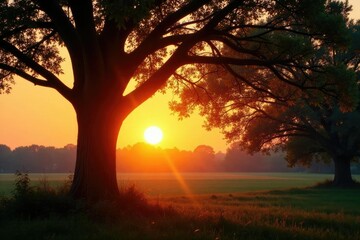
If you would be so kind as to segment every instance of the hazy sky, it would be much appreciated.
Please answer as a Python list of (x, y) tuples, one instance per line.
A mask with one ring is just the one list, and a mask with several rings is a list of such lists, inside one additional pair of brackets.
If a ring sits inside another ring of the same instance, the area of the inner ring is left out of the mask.
[[(21, 79), (15, 79), (17, 80), (10, 94), (0, 95), (0, 144), (5, 144), (13, 148), (33, 144), (49, 146), (62, 147), (69, 143), (76, 144), (77, 129), (75, 115), (71, 105), (53, 90), (35, 86)], [(178, 121), (176, 116), (172, 114), (168, 108), (168, 101), (172, 99), (171, 92), (165, 95), (157, 94), (142, 105), (132, 113), (125, 121), (120, 132), (118, 142), (118, 147), (123, 147), (143, 140), (143, 133), (146, 127), (153, 125), (159, 126), (164, 131), (164, 138), (159, 146), (166, 148), (176, 147), (180, 149), (192, 150), (197, 146), (201, 144), (206, 144), (212, 146), (217, 151), (225, 151), (227, 147), (222, 135), (216, 130), (209, 132), (202, 128), (203, 120), (200, 116), (196, 115), (182, 121)], [(353, 9), (352, 18), (360, 19), (360, 0), (352, 0), (348, 1), (353, 5)], [(65, 75), (60, 78), (70, 84), (72, 79), (69, 62), (64, 63)]]

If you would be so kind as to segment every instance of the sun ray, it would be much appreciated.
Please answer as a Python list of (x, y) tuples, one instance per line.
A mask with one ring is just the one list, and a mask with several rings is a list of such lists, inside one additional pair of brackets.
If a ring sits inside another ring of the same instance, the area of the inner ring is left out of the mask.
[(188, 197), (194, 206), (199, 207), (200, 205), (196, 199), (195, 199), (194, 195), (186, 182), (181, 174), (177, 169), (170, 157), (165, 153), (164, 152), (164, 156), (170, 168), (176, 179), (180, 185), (180, 186), (184, 192), (186, 197)]

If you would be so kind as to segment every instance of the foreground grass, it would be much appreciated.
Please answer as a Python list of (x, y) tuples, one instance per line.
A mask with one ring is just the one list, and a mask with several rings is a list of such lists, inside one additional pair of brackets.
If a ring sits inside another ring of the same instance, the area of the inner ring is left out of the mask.
[(126, 202), (135, 202), (135, 199), (129, 199), (116, 207), (110, 203), (100, 203), (90, 208), (75, 206), (66, 214), (56, 213), (32, 217), (6, 213), (5, 208), (0, 215), (0, 233), (1, 239), (142, 239), (146, 240), (191, 239), (223, 239), (227, 240), (242, 239), (307, 239), (322, 240), (337, 239), (360, 239), (360, 189), (340, 189), (302, 188), (300, 189), (280, 190), (263, 192), (205, 195), (197, 195), (193, 197), (181, 197), (151, 198), (147, 201), (135, 191), (130, 196), (141, 200), (139, 203), (150, 207), (150, 211), (138, 211), (140, 207), (126, 206)]

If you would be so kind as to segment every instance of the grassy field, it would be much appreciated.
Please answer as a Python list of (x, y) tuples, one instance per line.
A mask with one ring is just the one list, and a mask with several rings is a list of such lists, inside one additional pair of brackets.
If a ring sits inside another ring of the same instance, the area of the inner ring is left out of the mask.
[[(178, 177), (171, 173), (124, 173), (118, 174), (119, 186), (135, 184), (134, 185), (149, 196), (175, 196), (185, 195), (191, 193), (196, 195), (203, 194), (209, 194), (230, 193), (243, 192), (264, 191), (280, 189), (299, 188), (313, 185), (334, 177), (330, 174), (317, 174), (295, 173), (183, 173)], [(35, 185), (44, 180), (48, 181), (53, 186), (61, 185), (68, 178), (69, 174), (30, 174), (30, 178)], [(15, 174), (0, 174), (0, 195), (9, 195), (14, 187)], [(354, 176), (354, 178), (360, 180), (360, 176)]]
[[(53, 215), (43, 218), (14, 218), (10, 216), (0, 218), (0, 233), (1, 239), (139, 239), (143, 240), (192, 239), (232, 240), (239, 239), (272, 239), (327, 240), (336, 239), (353, 240), (360, 239), (360, 189), (336, 189), (305, 187), (331, 177), (326, 175), (280, 174), (218, 174), (212, 175), (200, 174), (188, 174), (183, 176), (183, 180), (194, 195), (185, 195), (181, 184), (173, 177), (165, 174), (147, 175), (122, 175), (121, 183), (135, 183), (142, 191), (147, 189), (148, 201), (156, 207), (161, 206), (160, 214), (130, 214), (126, 211), (115, 218), (108, 217), (114, 215), (114, 208), (108, 203), (101, 203), (95, 206), (88, 213), (75, 213), (64, 216)], [(65, 180), (59, 176), (54, 176), (47, 178), (55, 185)], [(39, 175), (31, 175), (34, 180), (44, 178)], [(11, 182), (12, 176), (6, 176), (7, 181)], [(173, 194), (168, 193), (169, 188)], [(152, 186), (156, 184), (161, 186)]]

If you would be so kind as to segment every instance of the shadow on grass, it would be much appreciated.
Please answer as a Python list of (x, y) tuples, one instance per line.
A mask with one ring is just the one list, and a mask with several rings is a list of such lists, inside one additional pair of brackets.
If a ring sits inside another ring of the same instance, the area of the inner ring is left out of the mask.
[(355, 180), (354, 179), (353, 183), (345, 185), (334, 185), (334, 184), (333, 180), (326, 179), (328, 180), (321, 182), (320, 182), (309, 188), (318, 189), (356, 189), (360, 190), (360, 182), (359, 182)]

